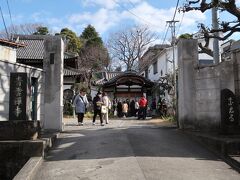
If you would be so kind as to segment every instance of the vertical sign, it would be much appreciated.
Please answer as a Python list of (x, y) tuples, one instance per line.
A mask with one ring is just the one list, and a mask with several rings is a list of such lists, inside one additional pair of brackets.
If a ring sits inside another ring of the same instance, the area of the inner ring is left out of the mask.
[(221, 127), (224, 133), (229, 133), (226, 131), (230, 129), (228, 128), (231, 128), (235, 126), (238, 126), (238, 111), (236, 98), (233, 92), (228, 89), (224, 89), (222, 90), (221, 91)]
[(26, 106), (27, 98), (27, 73), (11, 73), (10, 76), (10, 87), (9, 106), (9, 120), (27, 120)]

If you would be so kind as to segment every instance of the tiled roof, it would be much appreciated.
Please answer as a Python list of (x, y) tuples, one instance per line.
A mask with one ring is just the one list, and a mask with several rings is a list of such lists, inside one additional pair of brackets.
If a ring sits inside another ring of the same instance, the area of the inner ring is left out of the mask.
[(108, 81), (116, 76), (117, 76), (124, 73), (125, 72), (106, 72), (105, 75), (106, 77), (104, 78)]
[(78, 54), (77, 53), (65, 52), (64, 53), (64, 60), (75, 58), (79, 57), (78, 56)]
[(63, 69), (64, 75), (65, 76), (74, 76), (81, 75), (84, 73), (82, 71), (68, 67), (66, 67)]
[(44, 39), (39, 39), (35, 40), (19, 40), (19, 42), (20, 42), (26, 45), (26, 46), (22, 48), (18, 48), (17, 51), (17, 58), (20, 59), (43, 59), (44, 53)]
[[(42, 64), (44, 56), (44, 39), (49, 36), (42, 35), (16, 35), (15, 34), (14, 39), (22, 44), (25, 44), (25, 46), (17, 49), (17, 58), (18, 62), (31, 64), (32, 63), (40, 63)], [(74, 76), (81, 75), (83, 72), (80, 70), (75, 69), (70, 67), (64, 67), (64, 76)], [(66, 63), (66, 60), (74, 59), (78, 56), (77, 55), (76, 53), (65, 52), (64, 55), (64, 60)]]
[(125, 72), (120, 72), (114, 71), (110, 72), (106, 71), (101, 72), (103, 73), (103, 77), (102, 75), (103, 78), (96, 80), (95, 83), (97, 85), (101, 85), (105, 84), (105, 83), (119, 75), (124, 73)]
[(95, 82), (96, 85), (102, 85), (108, 81), (104, 78), (103, 78), (101, 79), (100, 79), (96, 81)]
[[(48, 37), (48, 35), (14, 35), (14, 39), (18, 41), (20, 43), (25, 45), (25, 47), (19, 48), (17, 50), (17, 58), (20, 59), (26, 59), (24, 60), (31, 59), (40, 59), (42, 60), (44, 56), (44, 39)], [(65, 52), (64, 54), (64, 58), (65, 60), (78, 57), (76, 53)]]
[(38, 59), (42, 60), (43, 59), (44, 51), (44, 39), (47, 37), (43, 35), (14, 35), (13, 39), (14, 38), (17, 41), (26, 45), (25, 47), (17, 49), (17, 59), (26, 59), (24, 60), (33, 59)]

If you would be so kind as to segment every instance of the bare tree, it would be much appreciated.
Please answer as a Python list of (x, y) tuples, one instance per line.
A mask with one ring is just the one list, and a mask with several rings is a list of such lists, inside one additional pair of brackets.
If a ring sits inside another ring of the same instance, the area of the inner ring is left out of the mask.
[(116, 59), (120, 61), (126, 65), (126, 69), (129, 70), (133, 70), (137, 69), (137, 63), (147, 48), (149, 44), (156, 40), (156, 35), (150, 31), (148, 27), (145, 27), (135, 26), (133, 27), (120, 31), (112, 35), (108, 42), (109, 51), (113, 59)]
[[(38, 28), (43, 26), (40, 24), (34, 23), (36, 24), (28, 23), (30, 24), (25, 24), (15, 25), (8, 27), (7, 30), (9, 35), (17, 34), (28, 35), (35, 34), (33, 33), (37, 32)], [(8, 38), (7, 32), (5, 30), (1, 30), (0, 33), (0, 37), (6, 39)]]
[(108, 66), (109, 62), (109, 57), (107, 49), (103, 46), (99, 45), (92, 45), (90, 46), (86, 46), (81, 49), (79, 53), (78, 66), (80, 70), (84, 72), (84, 78), (86, 82), (87, 80), (87, 85), (90, 91), (91, 91), (91, 84), (94, 72), (96, 72), (102, 70)]
[[(219, 9), (222, 12), (226, 12), (236, 18), (232, 21), (227, 22), (223, 20), (219, 19), (219, 28), (215, 29), (207, 27), (203, 24), (199, 24), (200, 30), (200, 31), (203, 35), (205, 40), (205, 45), (201, 44), (199, 44), (200, 49), (201, 47), (201, 52), (202, 52), (206, 53), (212, 56), (212, 51), (208, 48), (210, 38), (216, 38), (220, 40), (225, 40), (230, 37), (233, 33), (238, 32), (240, 32), (240, 8), (236, 6), (236, 0), (197, 0), (193, 1), (187, 1), (187, 2), (180, 10), (187, 12), (195, 10), (198, 10), (204, 13), (206, 11), (211, 9), (215, 7)], [(215, 33), (216, 32), (221, 32), (225, 34), (223, 36), (219, 36), (213, 33)]]
[[(183, 7), (183, 11), (187, 12), (190, 11), (195, 10), (199, 10), (204, 13), (206, 11), (213, 8), (214, 7), (218, 8), (220, 11), (224, 11), (227, 12), (237, 19), (229, 22), (219, 20), (219, 24), (221, 26), (217, 29), (212, 29), (207, 27), (203, 24), (200, 24), (201, 29), (205, 34), (206, 32), (205, 37), (212, 38), (217, 38), (220, 40), (225, 40), (229, 37), (234, 33), (240, 31), (240, 8), (236, 6), (236, 1), (234, 0), (213, 0), (208, 2), (205, 0), (198, 0), (194, 1), (188, 1), (188, 3)], [(215, 32), (222, 32), (226, 34), (223, 37), (217, 36), (213, 34)], [(199, 4), (199, 6), (194, 6), (195, 4)]]

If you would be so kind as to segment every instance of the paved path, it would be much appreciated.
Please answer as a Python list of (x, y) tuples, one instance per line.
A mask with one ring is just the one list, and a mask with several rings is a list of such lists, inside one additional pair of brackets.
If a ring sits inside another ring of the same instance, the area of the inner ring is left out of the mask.
[(92, 126), (90, 121), (85, 122), (85, 126), (76, 126), (76, 122), (68, 120), (66, 124), (65, 132), (61, 134), (56, 146), (48, 155), (36, 175), (35, 180), (49, 180), (53, 179), (62, 180), (72, 180), (76, 179), (87, 180), (240, 180), (240, 174), (233, 170), (226, 164), (209, 152), (176, 129), (168, 126), (155, 120), (148, 120), (144, 121), (136, 120), (112, 120), (109, 125), (102, 127), (98, 124), (96, 126)]

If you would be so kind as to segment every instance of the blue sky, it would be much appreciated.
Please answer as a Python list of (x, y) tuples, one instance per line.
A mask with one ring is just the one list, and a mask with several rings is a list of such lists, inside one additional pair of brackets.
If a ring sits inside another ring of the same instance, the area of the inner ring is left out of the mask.
[[(68, 27), (80, 35), (83, 30), (88, 24), (92, 24), (103, 38), (105, 41), (114, 32), (133, 24), (142, 25), (147, 25), (154, 32), (158, 34), (160, 40), (163, 39), (166, 29), (166, 21), (171, 20), (173, 16), (177, 0), (8, 0), (12, 16), (13, 24), (39, 23), (48, 27), (53, 33), (58, 32), (64, 27)], [(211, 25), (209, 13), (203, 14), (197, 10), (195, 12), (185, 13), (184, 16), (180, 13), (177, 14), (175, 19), (180, 21), (176, 27), (176, 31), (178, 34), (187, 33), (185, 32), (192, 33), (197, 31), (197, 24), (201, 22)], [(7, 7), (7, 0), (0, 0), (1, 5), (7, 26), (10, 26), (11, 24)], [(186, 0), (180, 0), (179, 5), (181, 7)], [(1, 19), (0, 29), (4, 28), (3, 24)], [(168, 41), (170, 37), (170, 30), (167, 39)], [(237, 0), (239, 6), (240, 4), (240, 0)]]

